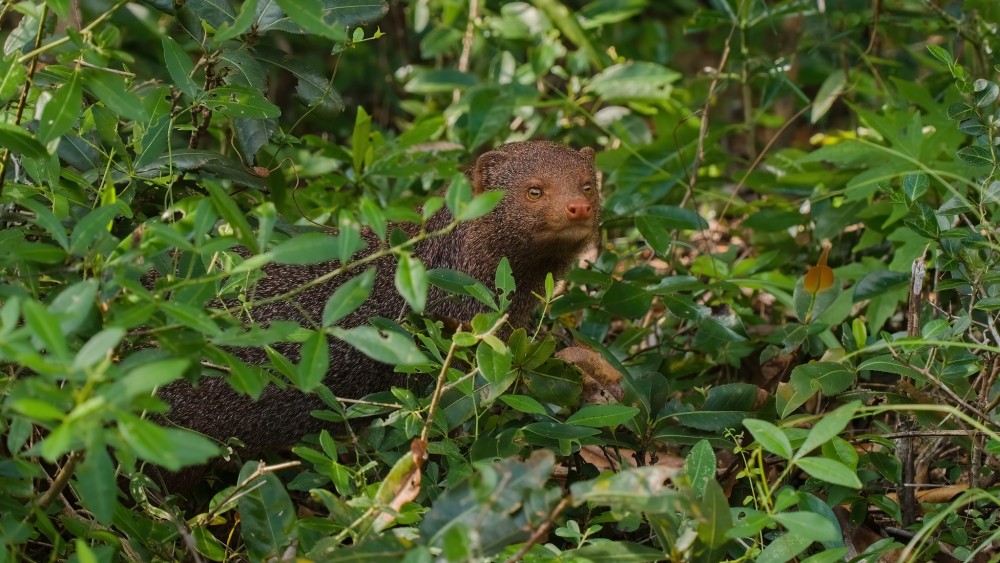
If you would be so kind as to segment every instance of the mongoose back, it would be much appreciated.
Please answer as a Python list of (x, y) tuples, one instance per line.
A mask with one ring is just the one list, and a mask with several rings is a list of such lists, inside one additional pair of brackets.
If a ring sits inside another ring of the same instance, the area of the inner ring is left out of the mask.
[[(491, 189), (506, 189), (504, 199), (492, 212), (476, 220), (460, 224), (446, 235), (418, 242), (413, 252), (429, 268), (450, 268), (464, 272), (491, 286), (500, 259), (508, 257), (516, 284), (507, 320), (513, 328), (527, 325), (548, 271), (561, 276), (578, 258), (581, 252), (596, 241), (601, 205), (592, 149), (574, 150), (563, 145), (542, 141), (509, 143), (480, 156), (467, 174), (476, 194)], [(293, 444), (304, 435), (321, 429), (326, 425), (309, 412), (326, 406), (314, 395), (269, 385), (257, 402), (234, 391), (222, 378), (203, 378), (195, 388), (183, 380), (166, 387), (158, 395), (172, 405), (167, 420), (222, 441), (234, 436), (246, 445), (246, 456)], [(355, 398), (387, 389), (404, 381), (389, 365), (374, 361), (336, 338), (329, 338), (330, 367), (324, 382), (338, 397)], [(363, 325), (374, 315), (396, 319), (409, 311), (394, 286), (395, 258), (388, 256), (376, 261), (377, 272), (370, 298), (338, 325), (347, 328)], [(309, 326), (302, 312), (318, 320), (329, 297), (350, 276), (343, 276), (305, 290), (290, 301), (275, 302), (252, 309), (253, 321), (291, 320)], [(338, 261), (308, 266), (268, 265), (253, 294), (255, 299), (282, 294), (339, 267)], [(467, 322), (485, 307), (473, 299), (445, 299), (442, 291), (431, 289), (426, 314)], [(262, 349), (246, 348), (234, 352), (248, 363), (263, 364), (268, 360)], [(429, 219), (428, 230), (440, 229), (454, 219), (444, 208)], [(274, 346), (293, 361), (298, 361), (299, 348), (291, 344)], [(373, 252), (380, 243), (370, 232), (363, 235), (370, 246), (357, 257)], [(414, 233), (414, 225), (396, 225)]]

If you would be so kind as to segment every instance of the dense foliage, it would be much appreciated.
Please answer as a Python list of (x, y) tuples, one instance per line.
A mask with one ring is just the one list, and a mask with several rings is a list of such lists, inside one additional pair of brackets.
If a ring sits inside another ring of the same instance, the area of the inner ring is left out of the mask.
[[(25, 0), (0, 6), (0, 560), (377, 560), (854, 561), (986, 561), (998, 557), (1000, 310), (1000, 124), (1000, 5), (992, 0), (777, 1), (533, 0), (321, 0), (235, 1)], [(539, 299), (538, 326), (497, 337), (515, 280), (503, 263), (492, 287), (450, 271), (425, 269), (392, 221), (420, 222), (444, 205), (465, 221), (487, 212), (497, 199), (473, 198), (460, 168), (496, 143), (540, 137), (598, 149), (605, 207), (600, 248)], [(175, 470), (233, 452), (233, 446), (158, 423), (156, 388), (181, 378), (221, 377), (251, 397), (273, 383), (321, 394), (332, 429), (261, 461), (232, 458), (184, 498), (161, 491), (150, 465)], [(219, 300), (251, 307), (253, 282), (267, 263), (302, 264), (336, 260), (358, 277), (331, 298), (316, 325), (245, 326)], [(338, 399), (321, 385), (328, 361), (324, 338), (338, 338), (413, 375), (414, 386), (353, 401)], [(369, 296), (373, 278), (355, 256), (365, 227), (381, 238), (398, 261), (395, 284), (415, 314), (348, 331), (335, 325)], [(481, 300), (491, 309), (457, 332), (421, 315), (430, 285)], [(291, 340), (306, 343), (298, 364), (269, 348), (269, 364), (247, 365), (230, 350)]]

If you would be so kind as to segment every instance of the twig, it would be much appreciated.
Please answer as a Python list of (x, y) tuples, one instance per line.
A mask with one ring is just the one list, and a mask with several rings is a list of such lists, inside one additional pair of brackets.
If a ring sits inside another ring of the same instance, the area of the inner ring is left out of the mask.
[[(465, 73), (468, 69), (474, 37), (474, 24), (475, 20), (478, 16), (478, 10), (479, 4), (478, 0), (470, 0), (469, 12), (466, 30), (463, 39), (463, 49), (458, 62), (458, 66), (457, 71)], [(461, 91), (457, 88), (453, 90), (453, 101), (457, 102), (461, 95)]]
[(77, 466), (82, 458), (82, 454), (78, 452), (73, 452), (69, 456), (57, 475), (49, 489), (40, 497), (36, 500), (35, 504), (44, 510), (48, 508), (67, 486)]

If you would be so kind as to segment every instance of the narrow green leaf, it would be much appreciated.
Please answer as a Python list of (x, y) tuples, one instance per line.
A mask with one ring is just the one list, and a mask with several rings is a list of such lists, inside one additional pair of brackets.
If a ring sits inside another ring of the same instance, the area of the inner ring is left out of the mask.
[(125, 334), (125, 330), (117, 327), (111, 327), (102, 330), (90, 338), (80, 349), (74, 359), (73, 368), (79, 370), (86, 369), (109, 357), (110, 354), (119, 343)]
[(194, 71), (195, 67), (189, 56), (177, 42), (167, 34), (162, 34), (161, 39), (165, 63), (169, 74), (173, 82), (184, 94), (193, 99), (201, 92), (201, 88), (190, 78)]
[(498, 206), (506, 193), (502, 190), (490, 190), (480, 195), (479, 195), (466, 204), (460, 207), (460, 211), (456, 217), (459, 221), (470, 221), (482, 217), (489, 213)]
[(0, 59), (0, 104), (3, 104), (15, 96), (23, 85), (26, 87), (27, 66), (17, 62), (17, 53), (12, 53)]
[(297, 375), (295, 384), (302, 392), (310, 392), (318, 386), (326, 375), (329, 367), (329, 349), (325, 334), (321, 332), (313, 332), (302, 346), (301, 359), (296, 371)]
[(336, 259), (338, 254), (338, 241), (337, 237), (318, 232), (312, 232), (299, 235), (282, 242), (269, 251), (273, 261), (278, 264), (297, 265), (306, 265), (322, 263)]
[(367, 113), (362, 106), (358, 105), (352, 137), (352, 151), (351, 149), (353, 168), (356, 178), (360, 178), (362, 174), (362, 167), (364, 163), (364, 158), (370, 146), (371, 117)]
[(227, 221), (234, 232), (237, 239), (254, 254), (259, 254), (259, 249), (252, 230), (244, 215), (231, 197), (226, 194), (223, 190), (211, 184), (205, 186), (216, 209), (222, 218)]
[(613, 428), (630, 420), (639, 413), (639, 409), (631, 406), (608, 404), (585, 405), (574, 413), (565, 421), (569, 424), (598, 428), (609, 427)]
[(203, 102), (205, 106), (214, 111), (235, 119), (257, 119), (276, 118), (281, 115), (281, 109), (269, 101), (260, 90), (251, 87), (234, 84), (216, 87), (207, 93)]
[(219, 448), (202, 435), (183, 429), (163, 428), (151, 422), (126, 413), (120, 413), (118, 427), (122, 437), (138, 457), (157, 464), (171, 471), (176, 471), (186, 466), (205, 463), (209, 459), (219, 455)]
[(318, 0), (277, 0), (278, 5), (290, 19), (308, 32), (335, 41), (346, 41), (348, 37), (346, 27), (335, 22), (331, 25), (326, 22), (324, 16), (324, 4)]
[(543, 405), (532, 397), (524, 395), (502, 395), (500, 400), (516, 410), (523, 413), (530, 414), (547, 415), (548, 412)]
[(124, 120), (140, 122), (145, 122), (149, 120), (147, 107), (139, 96), (133, 92), (129, 91), (125, 77), (117, 74), (98, 69), (83, 69), (83, 86), (104, 104), (106, 108)]
[(219, 44), (234, 38), (242, 34), (248, 30), (253, 22), (257, 12), (258, 0), (245, 0), (241, 6), (237, 18), (231, 25), (227, 22), (219, 26), (214, 35), (214, 40)]
[(108, 231), (111, 222), (120, 210), (118, 205), (105, 205), (92, 210), (78, 222), (71, 235), (70, 251), (77, 256), (86, 256), (95, 250), (99, 240), (111, 236)]
[(204, 309), (181, 303), (169, 301), (161, 302), (160, 306), (167, 315), (175, 322), (193, 329), (209, 337), (215, 337), (221, 334), (221, 330)]
[(54, 93), (49, 101), (43, 108), (38, 128), (38, 140), (43, 143), (47, 143), (61, 136), (70, 130), (80, 115), (82, 98), (81, 78), (79, 72), (74, 72), (68, 81)]

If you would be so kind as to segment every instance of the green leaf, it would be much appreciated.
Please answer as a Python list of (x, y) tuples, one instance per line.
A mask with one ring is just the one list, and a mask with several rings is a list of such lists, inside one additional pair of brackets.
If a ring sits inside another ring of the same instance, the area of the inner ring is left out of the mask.
[(671, 98), (673, 84), (683, 76), (678, 72), (652, 62), (628, 62), (610, 67), (591, 78), (586, 90), (592, 92), (607, 101), (649, 101), (662, 102)]
[(929, 179), (925, 173), (920, 172), (905, 175), (903, 179), (903, 189), (908, 201), (914, 202), (922, 198), (929, 188)]
[(219, 455), (219, 449), (208, 439), (201, 435), (188, 430), (171, 428), (163, 428), (151, 422), (139, 418), (127, 413), (119, 413), (118, 427), (122, 437), (138, 457), (159, 465), (170, 471), (177, 471), (185, 466), (203, 464), (209, 459)]
[(957, 102), (950, 105), (947, 109), (948, 118), (950, 119), (959, 121), (971, 118), (975, 116), (975, 111), (972, 106), (964, 102)]
[(973, 82), (973, 86), (975, 102), (977, 107), (983, 107), (991, 104), (996, 101), (1000, 93), (1000, 87), (994, 82), (983, 79), (978, 79)]
[(146, 122), (150, 118), (146, 106), (138, 95), (128, 90), (126, 79), (124, 76), (98, 69), (83, 69), (83, 86), (105, 105), (107, 109), (125, 120), (140, 122)]
[(259, 89), (236, 84), (225, 85), (214, 88), (206, 94), (203, 104), (211, 110), (235, 119), (257, 119), (276, 118), (281, 115), (281, 109), (269, 101)]
[(428, 290), (428, 282), (426, 270), (422, 262), (410, 254), (402, 254), (399, 258), (394, 281), (396, 289), (415, 313), (419, 314), (423, 312), (426, 302)]
[(595, 405), (586, 405), (573, 414), (565, 421), (569, 424), (597, 428), (609, 427), (613, 428), (630, 420), (639, 413), (639, 409), (631, 406), (608, 404), (597, 404)]
[(310, 33), (335, 41), (348, 41), (346, 27), (336, 22), (332, 24), (327, 23), (324, 16), (325, 12), (323, 2), (316, 0), (277, 0), (277, 4), (288, 16), (294, 22)]
[(466, 204), (460, 206), (460, 210), (456, 217), (460, 221), (470, 221), (486, 215), (498, 206), (506, 193), (502, 190), (490, 190), (477, 196)]
[(27, 73), (27, 65), (21, 64), (17, 61), (17, 53), (12, 53), (0, 59), (0, 105), (5, 103), (16, 95), (22, 86), (27, 87), (26, 81)]
[(496, 138), (501, 131), (509, 126), (514, 108), (515, 99), (507, 87), (499, 86), (470, 90), (468, 96), (469, 111), (467, 115), (467, 133), (470, 138), (466, 149), (473, 150), (491, 140)]
[[(238, 509), (240, 520), (240, 531), (250, 559), (256, 561), (262, 561), (272, 559), (281, 559), (288, 546), (298, 538), (298, 525), (295, 506), (284, 487), (274, 473), (266, 472), (251, 483), (249, 492), (239, 498)], [(239, 477), (241, 483), (248, 480), (259, 468), (260, 462), (250, 461), (244, 464)]]
[(789, 440), (784, 431), (773, 424), (763, 420), (747, 418), (743, 422), (744, 426), (746, 427), (754, 438), (764, 449), (781, 457), (787, 459), (791, 459), (793, 454), (792, 448)]
[(412, 339), (396, 332), (389, 332), (381, 333), (372, 326), (362, 326), (348, 330), (334, 327), (332, 332), (334, 336), (343, 340), (369, 357), (378, 361), (394, 365), (413, 365), (427, 363), (428, 359), (414, 343)]
[(117, 506), (118, 490), (114, 467), (107, 450), (102, 443), (89, 449), (84, 460), (77, 469), (77, 485), (76, 489), (82, 503), (93, 515), (98, 522), (105, 525), (111, 524)]
[(47, 352), (59, 359), (64, 359), (69, 356), (69, 352), (65, 337), (55, 316), (41, 304), (33, 300), (28, 300), (23, 303), (22, 309), (27, 327), (40, 342)]
[(190, 98), (196, 98), (201, 91), (200, 87), (190, 78), (194, 71), (195, 67), (189, 56), (173, 38), (166, 34), (161, 34), (161, 40), (165, 63), (169, 74), (174, 84), (185, 94)]
[(82, 93), (81, 80), (79, 72), (73, 72), (68, 82), (57, 90), (42, 110), (38, 128), (38, 140), (44, 144), (49, 142), (61, 136), (72, 128), (81, 113)]
[(802, 511), (781, 513), (774, 515), (775, 520), (793, 533), (815, 542), (832, 541), (839, 539), (839, 530), (828, 520), (821, 515)]
[(462, 208), (470, 202), (473, 196), (472, 187), (467, 177), (463, 174), (458, 174), (453, 177), (445, 195), (445, 204), (454, 217), (461, 212)]
[(313, 332), (302, 346), (301, 359), (296, 371), (297, 377), (294, 383), (302, 392), (310, 392), (318, 386), (326, 375), (329, 367), (329, 350), (326, 336), (321, 332)]
[(681, 425), (713, 432), (720, 432), (730, 428), (738, 428), (741, 422), (752, 414), (754, 404), (759, 393), (756, 385), (735, 383), (716, 386), (710, 389), (704, 403), (698, 410), (671, 414)]
[(222, 331), (205, 310), (201, 308), (185, 304), (172, 301), (165, 301), (160, 303), (162, 310), (176, 323), (186, 326), (203, 334), (209, 337), (215, 337), (220, 335)]
[(618, 473), (607, 472), (592, 480), (575, 482), (570, 485), (571, 497), (575, 506), (591, 503), (604, 506), (647, 512), (651, 514), (678, 513), (681, 495), (668, 484), (678, 473), (678, 469), (661, 466), (626, 468)]
[(209, 531), (208, 527), (194, 527), (190, 530), (195, 541), (195, 549), (202, 555), (208, 559), (214, 561), (226, 561), (227, 547)]
[(78, 222), (71, 235), (70, 251), (77, 256), (86, 256), (94, 252), (99, 240), (111, 236), (108, 232), (111, 222), (120, 210), (119, 205), (107, 205), (96, 208), (90, 212)]
[(491, 402), (513, 384), (517, 377), (517, 373), (511, 370), (512, 364), (512, 353), (505, 347), (501, 353), (484, 343), (477, 347), (476, 354), (477, 364), (482, 375), (491, 386), (484, 401)]
[(930, 54), (949, 67), (954, 66), (954, 60), (948, 51), (934, 44), (928, 43), (926, 46)]
[(855, 472), (839, 461), (824, 458), (814, 457), (806, 457), (796, 461), (795, 465), (802, 469), (811, 476), (829, 483), (855, 489), (859, 489), (862, 485)]
[(458, 271), (444, 268), (435, 268), (427, 272), (427, 278), (429, 283), (446, 291), (460, 295), (472, 297), (494, 310), (498, 310), (493, 294), (483, 283), (468, 275)]
[(630, 283), (615, 280), (602, 297), (600, 305), (609, 312), (627, 318), (639, 318), (648, 312), (653, 299), (653, 295)]
[(151, 395), (153, 390), (181, 378), (185, 370), (189, 367), (190, 363), (188, 359), (173, 358), (146, 363), (132, 369), (114, 385), (116, 391), (120, 390), (122, 400), (128, 400), (141, 395)]
[(826, 443), (839, 434), (853, 418), (860, 405), (856, 400), (825, 414), (817, 422), (810, 431), (794, 459), (800, 459), (810, 452)]
[(216, 209), (222, 218), (228, 222), (238, 240), (254, 254), (259, 254), (259, 248), (251, 228), (244, 215), (236, 204), (223, 190), (211, 184), (205, 186)]
[(362, 106), (358, 105), (354, 127), (352, 134), (352, 148), (351, 153), (354, 172), (357, 178), (362, 177), (362, 170), (366, 155), (371, 144), (371, 118), (367, 113)]
[(89, 368), (101, 361), (110, 357), (111, 353), (114, 349), (119, 344), (125, 333), (124, 328), (111, 327), (102, 330), (90, 338), (80, 349), (77, 353), (73, 363), (73, 368), (77, 370), (81, 370)]
[(516, 410), (523, 413), (529, 414), (548, 415), (548, 412), (542, 404), (532, 397), (524, 395), (502, 395), (500, 400)]
[(717, 472), (717, 458), (709, 441), (702, 439), (694, 446), (685, 458), (684, 471), (697, 497), (701, 498), (704, 494), (707, 483), (714, 480)]
[(338, 237), (328, 235), (324, 233), (312, 232), (299, 235), (282, 242), (273, 248), (269, 253), (273, 262), (280, 264), (295, 265), (307, 265), (323, 263), (336, 259), (338, 255)]
[(841, 69), (837, 69), (827, 76), (816, 95), (813, 101), (813, 105), (811, 112), (810, 122), (814, 124), (827, 113), (837, 99), (843, 92), (846, 86), (847, 72)]
[(253, 22), (257, 12), (258, 0), (245, 0), (241, 6), (236, 20), (230, 25), (228, 22), (223, 24), (218, 27), (214, 35), (214, 39), (217, 44), (233, 39), (247, 31)]
[(370, 296), (375, 279), (377, 270), (375, 267), (371, 267), (361, 274), (354, 277), (341, 285), (329, 298), (324, 308), (322, 316), (322, 327), (332, 326), (361, 306)]
[(65, 419), (66, 414), (61, 409), (50, 403), (39, 399), (29, 398), (20, 398), (11, 400), (10, 405), (13, 410), (18, 413), (33, 420), (46, 421), (51, 422)]
[(972, 166), (992, 166), (993, 162), (993, 156), (988, 148), (980, 146), (969, 146), (958, 150), (956, 154), (960, 160)]
[(882, 270), (869, 273), (857, 282), (854, 288), (853, 302), (856, 303), (882, 295), (909, 283), (911, 276), (909, 273), (904, 273)]
[(33, 222), (50, 234), (55, 241), (64, 249), (69, 250), (69, 239), (66, 234), (66, 229), (62, 224), (48, 208), (47, 206), (35, 200), (26, 198), (18, 201), (18, 204), (34, 212), (35, 216)]
[(812, 540), (790, 532), (773, 539), (757, 558), (755, 563), (786, 563), (804, 551), (812, 542)]
[(11, 124), (0, 122), (0, 146), (4, 147), (16, 154), (20, 154), (28, 158), (32, 158), (43, 159), (48, 157), (48, 153), (44, 145), (40, 143), (30, 134), (23, 129)]

